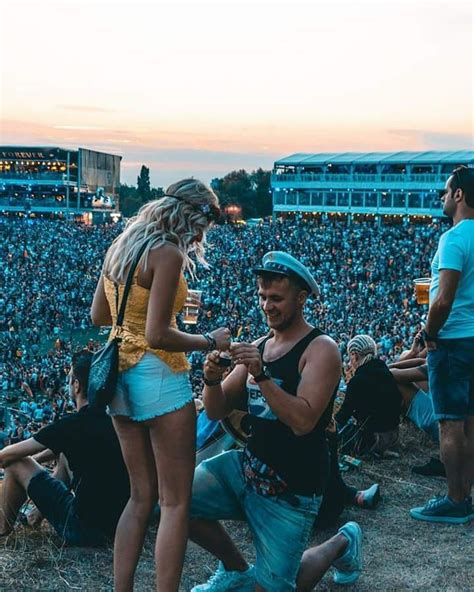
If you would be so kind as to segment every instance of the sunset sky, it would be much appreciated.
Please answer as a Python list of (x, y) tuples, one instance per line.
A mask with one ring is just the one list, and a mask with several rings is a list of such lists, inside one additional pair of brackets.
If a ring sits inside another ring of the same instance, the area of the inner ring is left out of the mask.
[(160, 187), (189, 174), (207, 181), (237, 168), (270, 168), (276, 159), (295, 152), (450, 149), (473, 149), (473, 4), (459, 0), (420, 2), (416, 0), (353, 2), (313, 0), (272, 2), (268, 0), (162, 1), (42, 1), (2, 0), (1, 79), (1, 144), (81, 146), (122, 155), (122, 181), (134, 183), (142, 163), (150, 167), (152, 184)]

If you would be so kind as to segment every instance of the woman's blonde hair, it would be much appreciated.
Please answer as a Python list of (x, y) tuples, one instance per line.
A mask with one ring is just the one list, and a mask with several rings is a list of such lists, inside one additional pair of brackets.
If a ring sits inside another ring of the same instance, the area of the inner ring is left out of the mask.
[(219, 200), (210, 188), (200, 181), (191, 178), (179, 181), (169, 186), (162, 198), (149, 202), (142, 206), (136, 216), (129, 220), (124, 230), (113, 242), (106, 255), (103, 268), (104, 275), (115, 282), (121, 283), (125, 282), (127, 269), (136, 258), (142, 246), (147, 244), (140, 261), (142, 268), (146, 270), (148, 255), (151, 249), (167, 241), (175, 244), (184, 256), (183, 268), (193, 276), (195, 271), (195, 264), (189, 255), (193, 251), (197, 260), (207, 268), (205, 257), (205, 234), (212, 221), (218, 219), (219, 209)]

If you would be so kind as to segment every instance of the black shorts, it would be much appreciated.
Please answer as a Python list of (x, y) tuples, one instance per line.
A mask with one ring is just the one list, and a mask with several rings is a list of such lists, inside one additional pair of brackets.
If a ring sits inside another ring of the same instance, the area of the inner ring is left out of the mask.
[(100, 530), (84, 523), (77, 514), (75, 507), (75, 496), (66, 486), (63, 482), (53, 477), (46, 471), (41, 471), (34, 476), (29, 483), (27, 493), (42, 514), (54, 528), (67, 545), (76, 546), (104, 546), (108, 541), (106, 535)]

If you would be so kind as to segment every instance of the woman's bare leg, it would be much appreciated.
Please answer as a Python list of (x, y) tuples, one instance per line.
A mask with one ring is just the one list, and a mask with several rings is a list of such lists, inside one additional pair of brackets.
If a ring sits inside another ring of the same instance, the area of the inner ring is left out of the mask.
[(156, 542), (155, 555), (157, 570), (157, 589), (161, 592), (176, 592), (179, 586), (188, 536), (189, 520), (189, 509), (195, 464), (195, 443), (196, 421), (195, 404), (191, 402), (183, 408), (146, 422), (150, 429), (151, 442), (154, 452), (158, 476), (161, 514)]
[(124, 510), (117, 526), (114, 544), (114, 579), (116, 592), (132, 592), (135, 572), (143, 544), (151, 512), (157, 500), (158, 494), (158, 488), (155, 463), (148, 428), (141, 422), (135, 422), (123, 416), (114, 416), (113, 421), (120, 443), (124, 460), (130, 477), (131, 496)]

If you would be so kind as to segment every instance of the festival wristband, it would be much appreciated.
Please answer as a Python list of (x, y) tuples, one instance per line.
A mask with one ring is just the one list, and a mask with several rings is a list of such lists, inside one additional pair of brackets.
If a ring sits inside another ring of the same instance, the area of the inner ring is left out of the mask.
[(205, 377), (203, 377), (204, 384), (207, 386), (216, 386), (221, 384), (222, 380), (223, 379), (220, 379), (210, 380)]

